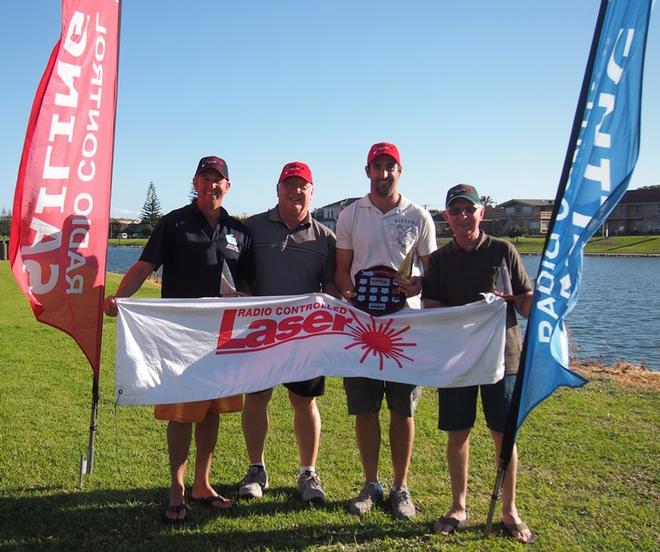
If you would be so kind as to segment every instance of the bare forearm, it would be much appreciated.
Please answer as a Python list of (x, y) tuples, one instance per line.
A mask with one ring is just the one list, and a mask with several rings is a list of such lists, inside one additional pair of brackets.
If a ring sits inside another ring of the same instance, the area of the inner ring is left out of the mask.
[(349, 299), (354, 295), (353, 288), (353, 283), (350, 275), (350, 271), (353, 255), (353, 251), (340, 249), (338, 248), (336, 252), (336, 261), (335, 284), (340, 296)]
[(115, 294), (115, 297), (129, 297), (139, 290), (139, 289), (144, 282), (154, 270), (154, 265), (143, 261), (137, 261), (128, 271), (122, 280)]
[(526, 318), (530, 315), (529, 314), (533, 300), (533, 292), (526, 292), (528, 293), (521, 294), (514, 297), (514, 302), (517, 312)]

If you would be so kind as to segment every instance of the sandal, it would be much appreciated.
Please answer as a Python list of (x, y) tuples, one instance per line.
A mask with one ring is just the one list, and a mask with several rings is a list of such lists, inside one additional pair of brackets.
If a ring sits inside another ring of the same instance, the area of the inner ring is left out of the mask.
[[(525, 544), (530, 544), (534, 543), (537, 539), (537, 535), (531, 532), (525, 522), (521, 522), (517, 524), (513, 523), (509, 524), (502, 522), (502, 526), (505, 532), (512, 538), (518, 542)], [(526, 531), (530, 531), (530, 536), (526, 540), (522, 538), (522, 533)]]
[[(168, 505), (162, 516), (162, 523), (169, 525), (174, 525), (183, 523), (188, 520), (188, 514), (189, 508), (185, 501), (180, 504), (176, 505)], [(171, 514), (175, 514), (175, 517), (168, 517), (167, 513)], [(185, 512), (184, 517), (179, 517), (181, 512)]]
[(467, 524), (468, 518), (467, 516), (464, 520), (459, 520), (453, 517), (446, 516), (442, 516), (433, 523), (433, 528), (436, 533), (441, 534), (445, 536), (449, 536), (457, 530), (463, 528)]
[(197, 502), (213, 510), (222, 510), (227, 511), (233, 509), (233, 504), (231, 500), (220, 495), (209, 496), (201, 498), (190, 497), (190, 501)]

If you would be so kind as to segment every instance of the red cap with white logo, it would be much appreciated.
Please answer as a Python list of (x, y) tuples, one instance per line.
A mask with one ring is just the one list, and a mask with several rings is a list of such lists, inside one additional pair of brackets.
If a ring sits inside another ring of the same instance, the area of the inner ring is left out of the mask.
[(294, 161), (286, 164), (283, 168), (279, 178), (278, 183), (282, 182), (288, 178), (294, 176), (300, 177), (309, 183), (313, 183), (312, 172), (308, 165), (304, 163), (298, 161)]
[(367, 161), (368, 166), (376, 157), (383, 155), (387, 155), (391, 157), (401, 166), (400, 155), (397, 146), (391, 143), (385, 142), (380, 142), (373, 145), (369, 151)]

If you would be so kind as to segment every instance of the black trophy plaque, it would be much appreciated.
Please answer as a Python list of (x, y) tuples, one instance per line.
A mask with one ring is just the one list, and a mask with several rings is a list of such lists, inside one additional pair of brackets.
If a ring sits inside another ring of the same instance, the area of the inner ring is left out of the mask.
[(375, 316), (379, 316), (396, 312), (404, 307), (406, 303), (406, 297), (399, 289), (396, 279), (397, 271), (390, 267), (380, 265), (367, 269), (361, 270), (354, 275), (356, 296), (350, 301), (354, 306)]

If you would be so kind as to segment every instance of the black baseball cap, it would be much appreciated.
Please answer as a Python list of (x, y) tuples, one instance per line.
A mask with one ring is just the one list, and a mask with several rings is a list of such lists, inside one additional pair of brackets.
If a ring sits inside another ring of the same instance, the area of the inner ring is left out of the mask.
[(228, 170), (226, 162), (222, 159), (216, 156), (208, 156), (200, 159), (195, 174), (196, 177), (202, 170), (211, 169), (215, 170), (220, 173), (223, 177), (229, 180)]

